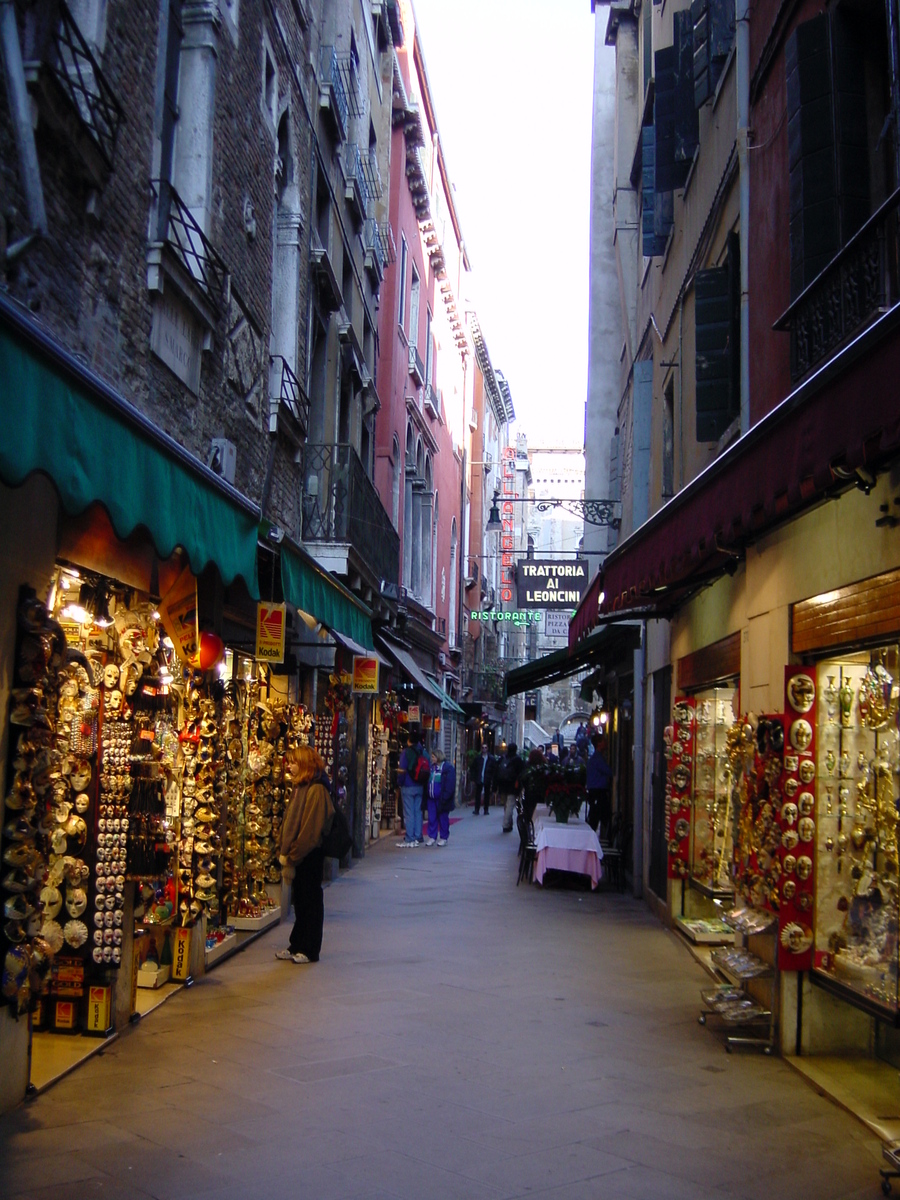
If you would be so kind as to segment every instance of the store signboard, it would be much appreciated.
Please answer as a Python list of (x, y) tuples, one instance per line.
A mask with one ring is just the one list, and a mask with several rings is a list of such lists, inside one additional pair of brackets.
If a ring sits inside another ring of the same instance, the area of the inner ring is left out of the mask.
[(177, 980), (184, 980), (190, 977), (191, 953), (191, 928), (178, 928), (174, 934), (173, 959), (172, 977)]
[(517, 600), (519, 608), (536, 608), (571, 611), (577, 609), (589, 581), (589, 566), (587, 560), (519, 559), (516, 566)]
[(411, 723), (420, 723), (420, 705), (410, 705), (407, 712), (408, 722)]
[(110, 1027), (111, 987), (105, 986), (89, 986), (87, 1018), (85, 1029), (87, 1033), (105, 1034)]
[(256, 644), (255, 657), (259, 660), (276, 664), (283, 663), (284, 657), (286, 617), (286, 605), (267, 602), (259, 602), (257, 612)]
[(424, 713), (422, 721), (423, 729), (427, 730), (431, 730), (433, 725), (433, 718), (432, 714)]
[(568, 637), (569, 626), (573, 612), (566, 610), (549, 610), (546, 615), (543, 632), (546, 636), (557, 637)]
[(159, 612), (164, 627), (173, 644), (175, 651), (183, 662), (190, 664), (196, 662), (199, 649), (199, 639), (196, 580), (189, 567), (186, 567), (160, 601)]
[(373, 656), (354, 656), (353, 663), (352, 685), (354, 693), (377, 694), (379, 687), (379, 660)]

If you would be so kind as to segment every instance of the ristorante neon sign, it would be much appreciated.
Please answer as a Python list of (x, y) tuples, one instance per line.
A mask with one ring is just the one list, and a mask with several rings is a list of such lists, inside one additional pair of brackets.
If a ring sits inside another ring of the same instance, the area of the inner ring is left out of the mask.
[(513, 589), (515, 582), (515, 522), (514, 517), (515, 507), (512, 501), (517, 497), (516, 486), (516, 449), (508, 446), (502, 450), (502, 476), (501, 487), (503, 498), (502, 509), (500, 600), (504, 603), (513, 602)]

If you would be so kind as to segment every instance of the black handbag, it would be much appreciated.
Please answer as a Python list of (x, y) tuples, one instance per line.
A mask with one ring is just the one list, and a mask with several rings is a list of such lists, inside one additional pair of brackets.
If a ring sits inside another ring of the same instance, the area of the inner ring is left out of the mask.
[(329, 832), (325, 836), (322, 846), (325, 856), (337, 859), (345, 857), (352, 850), (353, 840), (348, 821), (341, 807), (332, 798), (333, 818)]

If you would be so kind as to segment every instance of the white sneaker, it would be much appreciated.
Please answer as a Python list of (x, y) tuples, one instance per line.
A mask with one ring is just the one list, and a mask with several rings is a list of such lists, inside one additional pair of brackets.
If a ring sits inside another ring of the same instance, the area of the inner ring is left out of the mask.
[(445, 846), (447, 843), (447, 839), (438, 838), (436, 842), (437, 846)]
[(311, 961), (304, 953), (297, 953), (290, 956), (292, 960), (295, 964), (307, 964)]
[(427, 846), (432, 846), (436, 844), (436, 839), (429, 836), (424, 839), (424, 844)]
[(288, 949), (283, 949), (275, 952), (276, 959), (283, 961), (288, 961), (293, 959), (293, 953)]

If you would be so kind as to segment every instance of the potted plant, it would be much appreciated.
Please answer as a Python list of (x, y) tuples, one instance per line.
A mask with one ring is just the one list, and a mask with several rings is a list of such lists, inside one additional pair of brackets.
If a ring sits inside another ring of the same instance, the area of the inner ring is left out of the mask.
[(585, 771), (583, 763), (573, 767), (551, 768), (551, 777), (548, 781), (545, 794), (547, 803), (557, 822), (566, 823), (571, 815), (577, 816), (587, 798), (585, 783)]

